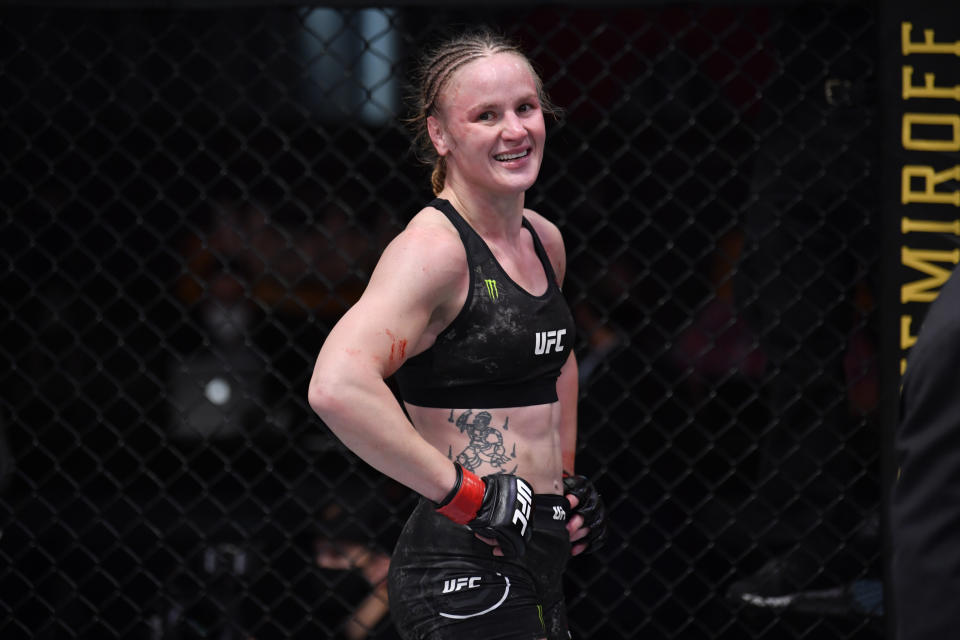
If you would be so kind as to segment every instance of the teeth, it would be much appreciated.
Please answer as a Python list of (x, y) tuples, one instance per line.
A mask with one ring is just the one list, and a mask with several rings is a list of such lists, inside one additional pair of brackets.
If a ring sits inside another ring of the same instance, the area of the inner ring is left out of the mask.
[(500, 154), (494, 157), (499, 161), (506, 161), (515, 159), (523, 157), (527, 155), (529, 151), (524, 151), (513, 154)]

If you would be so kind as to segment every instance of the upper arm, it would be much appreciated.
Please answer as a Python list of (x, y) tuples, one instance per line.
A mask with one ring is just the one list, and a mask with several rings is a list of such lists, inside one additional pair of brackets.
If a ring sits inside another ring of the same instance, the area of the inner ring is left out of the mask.
[(454, 303), (460, 291), (466, 272), (465, 252), (457, 237), (441, 227), (421, 225), (404, 230), (385, 249), (362, 296), (336, 324), (325, 341), (318, 358), (317, 369), (341, 378), (353, 375), (367, 375), (386, 378), (399, 368), (406, 359), (424, 349), (428, 330)]
[(561, 405), (560, 439), (563, 468), (570, 473), (574, 473), (577, 442), (578, 422), (578, 397), (579, 393), (578, 372), (578, 366), (575, 354), (572, 350), (561, 370), (557, 385), (558, 398)]

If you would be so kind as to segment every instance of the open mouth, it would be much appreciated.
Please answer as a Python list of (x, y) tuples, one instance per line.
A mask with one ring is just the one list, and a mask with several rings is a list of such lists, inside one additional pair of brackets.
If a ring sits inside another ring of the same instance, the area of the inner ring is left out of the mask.
[(514, 153), (510, 153), (498, 154), (493, 157), (498, 161), (508, 161), (517, 159), (525, 157), (531, 152), (527, 149), (522, 151)]

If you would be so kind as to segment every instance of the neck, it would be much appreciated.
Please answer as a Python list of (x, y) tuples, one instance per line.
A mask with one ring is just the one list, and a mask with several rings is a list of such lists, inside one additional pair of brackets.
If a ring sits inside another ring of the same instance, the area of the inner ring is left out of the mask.
[(439, 197), (447, 199), (477, 232), (483, 235), (514, 235), (521, 229), (524, 206), (525, 193), (505, 194), (475, 193), (468, 189), (461, 189), (449, 184), (440, 192)]

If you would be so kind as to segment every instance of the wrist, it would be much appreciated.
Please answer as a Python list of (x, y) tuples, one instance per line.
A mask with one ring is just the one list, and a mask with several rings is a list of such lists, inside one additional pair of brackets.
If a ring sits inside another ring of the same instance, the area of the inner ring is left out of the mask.
[(463, 479), (463, 470), (460, 464), (454, 461), (455, 477), (455, 483), (442, 500), (434, 503), (437, 509), (445, 506), (450, 503), (459, 491), (462, 485)]
[(457, 471), (457, 479), (452, 489), (442, 501), (437, 504), (437, 512), (458, 524), (466, 524), (475, 518), (482, 504), (485, 491), (484, 481), (467, 469), (463, 469), (461, 465), (455, 462), (454, 464)]

